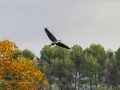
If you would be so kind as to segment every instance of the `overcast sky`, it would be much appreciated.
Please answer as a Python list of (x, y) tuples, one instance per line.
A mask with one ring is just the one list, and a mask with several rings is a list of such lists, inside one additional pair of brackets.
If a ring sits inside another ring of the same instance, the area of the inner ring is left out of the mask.
[(51, 42), (47, 36), (44, 30), (46, 26), (51, 33), (59, 40), (63, 40), (62, 42), (70, 47), (74, 47), (72, 46), (76, 44), (82, 45), (83, 49), (90, 46), (93, 43), (97, 44), (101, 44), (106, 50), (110, 48), (114, 51), (117, 50), (120, 46), (120, 0), (0, 0), (0, 40), (3, 40), (3, 38), (9, 39), (14, 42), (16, 42), (17, 46), (22, 50), (27, 49), (31, 50), (36, 56), (40, 56), (40, 51), (44, 46), (45, 45), (50, 45)]

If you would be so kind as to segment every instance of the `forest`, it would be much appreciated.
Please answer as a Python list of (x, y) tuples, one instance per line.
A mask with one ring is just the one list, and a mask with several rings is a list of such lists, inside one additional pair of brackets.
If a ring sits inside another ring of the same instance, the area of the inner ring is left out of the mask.
[[(120, 77), (120, 64), (119, 66), (120, 60), (120, 48), (118, 48), (118, 50), (113, 52), (110, 48), (106, 51), (102, 45), (98, 44), (91, 44), (90, 46), (83, 50), (83, 48), (79, 45), (74, 45), (71, 50), (69, 50), (56, 46), (52, 47), (45, 45), (40, 52), (40, 58), (36, 58), (37, 60), (38, 66), (36, 67), (42, 71), (40, 72), (44, 72), (48, 82), (50, 86), (49, 88), (53, 90), (57, 90), (56, 88), (58, 88), (58, 90), (103, 90), (107, 88), (111, 88), (111, 90), (115, 90), (119, 89)], [(53, 85), (55, 89), (52, 88)]]
[[(44, 76), (47, 83), (46, 82), (43, 86), (47, 89), (44, 90), (109, 90), (120, 90), (119, 86), (120, 80), (120, 48), (117, 49), (119, 50), (113, 51), (111, 49), (105, 50), (105, 49), (102, 45), (98, 44), (91, 44), (90, 47), (85, 48), (87, 49), (84, 49), (79, 45), (76, 44), (70, 49), (71, 50), (56, 46), (52, 47), (48, 46), (50, 45), (45, 45), (40, 52), (40, 57), (35, 56), (35, 54), (31, 51), (27, 49), (24, 50), (16, 49), (16, 53), (13, 54), (11, 58), (12, 58), (18, 62), (15, 63), (19, 62), (20, 57), (24, 57), (24, 59), (28, 61), (22, 62), (27, 63), (28, 62), (31, 63), (31, 59), (35, 64), (36, 62), (36, 65), (34, 69), (39, 70), (43, 73), (44, 73)], [(33, 64), (29, 64), (25, 69), (32, 70)], [(5, 79), (9, 81), (10, 78), (8, 77), (7, 79), (7, 77), (3, 79)], [(37, 73), (33, 72), (36, 74), (32, 76), (34, 77)], [(21, 65), (25, 67), (23, 64)], [(38, 86), (40, 83), (39, 81)], [(41, 79), (39, 80), (44, 80), (42, 79)], [(42, 90), (45, 88), (41, 89)]]
[[(25, 56), (26, 57), (32, 60), (34, 59), (34, 60), (37, 64), (37, 69), (44, 73), (46, 78), (47, 78), (47, 83), (45, 86), (46, 90), (108, 90), (106, 89), (115, 90), (119, 90), (120, 76), (120, 64), (119, 66), (120, 60), (120, 48), (117, 49), (119, 50), (113, 51), (110, 49), (109, 49), (106, 51), (102, 45), (98, 44), (91, 44), (90, 46), (83, 50), (83, 48), (79, 45), (75, 44), (71, 49), (72, 50), (65, 49), (57, 46), (51, 47), (49, 45), (45, 45), (40, 52), (40, 57), (36, 57), (31, 51), (31, 55)], [(16, 59), (17, 55), (22, 55), (22, 51), (21, 50), (17, 50), (19, 51), (14, 55), (12, 56)]]

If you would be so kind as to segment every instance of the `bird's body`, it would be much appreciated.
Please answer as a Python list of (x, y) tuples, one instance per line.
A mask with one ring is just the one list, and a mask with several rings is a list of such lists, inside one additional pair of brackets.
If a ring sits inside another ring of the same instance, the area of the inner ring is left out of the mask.
[(47, 35), (52, 42), (50, 46), (52, 45), (56, 45), (55, 44), (62, 47), (69, 49), (71, 49), (69, 47), (59, 41), (63, 41), (61, 40), (57, 40), (47, 28), (45, 28), (45, 31)]
[(62, 40), (59, 40), (52, 42), (51, 45), (54, 45), (60, 42)]

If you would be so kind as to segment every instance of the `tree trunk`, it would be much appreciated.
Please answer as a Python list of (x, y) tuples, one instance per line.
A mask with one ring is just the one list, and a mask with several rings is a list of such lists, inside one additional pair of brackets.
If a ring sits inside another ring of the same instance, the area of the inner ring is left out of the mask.
[(92, 81), (90, 77), (90, 90), (92, 90)]
[(50, 90), (51, 90), (51, 82), (50, 84)]
[(76, 90), (76, 82), (77, 78), (76, 80), (77, 76), (77, 72), (76, 70), (75, 81), (75, 90)]
[(79, 81), (78, 86), (78, 90), (80, 89), (79, 85), (80, 87), (80, 70), (79, 72), (79, 79), (78, 83)]
[(95, 73), (95, 85), (97, 89), (96, 79), (97, 81), (96, 77), (97, 79), (97, 77)]

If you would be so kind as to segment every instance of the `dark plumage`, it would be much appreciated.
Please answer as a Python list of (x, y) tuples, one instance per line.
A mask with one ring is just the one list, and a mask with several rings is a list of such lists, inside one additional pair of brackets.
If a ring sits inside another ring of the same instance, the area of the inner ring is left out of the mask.
[(71, 49), (69, 47), (64, 44), (60, 42), (62, 40), (57, 40), (47, 28), (45, 28), (45, 31), (47, 35), (52, 42), (50, 46), (55, 44), (61, 47), (63, 47), (69, 49)]

